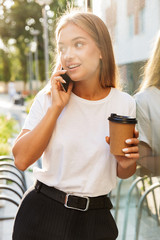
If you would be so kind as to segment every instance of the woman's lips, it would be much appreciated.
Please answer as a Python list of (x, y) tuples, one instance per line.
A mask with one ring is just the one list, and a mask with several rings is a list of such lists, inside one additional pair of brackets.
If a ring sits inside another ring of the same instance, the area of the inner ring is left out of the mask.
[(68, 72), (71, 72), (77, 70), (80, 66), (80, 64), (73, 64), (67, 67), (68, 68)]

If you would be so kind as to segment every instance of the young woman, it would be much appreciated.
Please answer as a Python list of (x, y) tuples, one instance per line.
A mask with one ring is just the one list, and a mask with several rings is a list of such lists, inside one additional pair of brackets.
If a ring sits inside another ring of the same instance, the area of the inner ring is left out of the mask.
[(152, 174), (159, 176), (160, 174), (160, 126), (159, 122), (160, 116), (160, 62), (160, 30), (157, 35), (153, 46), (152, 53), (144, 68), (144, 73), (143, 80), (139, 88), (139, 92), (135, 96), (136, 101), (137, 105), (137, 109), (138, 127), (140, 135), (139, 134), (140, 146), (140, 158), (138, 162), (144, 167), (148, 169)]
[[(43, 239), (48, 240), (54, 239), (59, 240), (85, 240), (108, 239), (112, 240), (117, 238), (118, 232), (116, 225), (110, 211), (112, 207), (108, 194), (116, 185), (116, 177), (127, 178), (134, 174), (136, 167), (136, 161), (139, 156), (138, 151), (138, 141), (137, 137), (138, 133), (135, 130), (135, 137), (127, 140), (128, 148), (123, 149), (125, 157), (115, 156), (110, 153), (109, 140), (109, 133), (108, 118), (111, 113), (115, 113), (135, 117), (136, 112), (135, 101), (131, 96), (116, 89), (117, 83), (117, 71), (114, 58), (111, 41), (107, 28), (100, 18), (90, 13), (73, 12), (62, 17), (58, 24), (56, 34), (58, 54), (58, 65), (53, 74), (50, 81), (50, 89), (49, 93), (44, 89), (38, 94), (26, 120), (22, 131), (18, 137), (13, 148), (13, 152), (15, 159), (15, 164), (19, 169), (24, 170), (38, 159), (43, 153), (43, 165), (42, 169), (35, 169), (34, 174), (37, 180), (34, 188), (28, 192), (23, 200), (16, 217), (13, 235), (13, 240), (39, 240)], [(60, 83), (65, 83), (61, 75), (65, 73), (68, 74), (72, 80), (69, 85), (68, 91), (64, 92)]]

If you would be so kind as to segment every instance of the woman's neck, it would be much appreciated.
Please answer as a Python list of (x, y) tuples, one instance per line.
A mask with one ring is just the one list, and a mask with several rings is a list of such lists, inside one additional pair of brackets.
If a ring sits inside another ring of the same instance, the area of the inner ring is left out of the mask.
[(87, 86), (87, 84), (83, 82), (75, 82), (73, 88), (73, 90), (72, 90), (74, 94), (82, 98), (89, 100), (99, 100), (104, 98), (108, 95), (110, 91), (110, 87), (106, 88), (102, 88), (99, 83), (97, 87), (97, 85), (91, 85)]

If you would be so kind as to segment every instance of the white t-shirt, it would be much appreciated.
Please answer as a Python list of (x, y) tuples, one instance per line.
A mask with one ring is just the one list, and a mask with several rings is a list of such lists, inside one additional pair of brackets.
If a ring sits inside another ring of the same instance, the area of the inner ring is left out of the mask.
[[(57, 188), (66, 192), (81, 196), (97, 196), (107, 194), (116, 186), (117, 164), (115, 157), (110, 152), (109, 145), (105, 142), (105, 137), (109, 135), (109, 127), (108, 118), (111, 113), (116, 113), (121, 115), (136, 116), (136, 107), (135, 100), (129, 95), (114, 88), (111, 88), (109, 95), (103, 99), (95, 101), (87, 100), (79, 97), (72, 92), (69, 102), (59, 116), (50, 141), (42, 157), (42, 169), (36, 168), (34, 170), (35, 178), (48, 185)], [(45, 94), (42, 90), (37, 96), (26, 119), (23, 129), (27, 129), (31, 130), (36, 126), (46, 113), (48, 108), (51, 104), (51, 97)]]
[(135, 96), (136, 101), (137, 105), (137, 115), (138, 123), (139, 137), (140, 141), (142, 141), (148, 144), (152, 149), (153, 154), (157, 156), (160, 156), (160, 90), (156, 87), (153, 86), (146, 89), (142, 92), (137, 93)]

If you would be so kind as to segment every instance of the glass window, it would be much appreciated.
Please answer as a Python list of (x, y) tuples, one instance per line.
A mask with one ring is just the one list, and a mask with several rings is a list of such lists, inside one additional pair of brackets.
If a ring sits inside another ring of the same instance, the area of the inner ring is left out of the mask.
[(129, 37), (133, 37), (134, 35), (134, 15), (130, 15), (128, 16), (129, 30)]
[(142, 8), (139, 13), (139, 33), (143, 33), (145, 29), (144, 24), (145, 26), (145, 16), (144, 18), (145, 14), (145, 8)]

